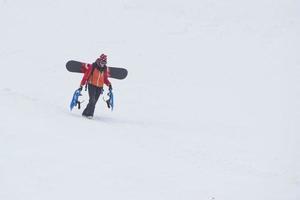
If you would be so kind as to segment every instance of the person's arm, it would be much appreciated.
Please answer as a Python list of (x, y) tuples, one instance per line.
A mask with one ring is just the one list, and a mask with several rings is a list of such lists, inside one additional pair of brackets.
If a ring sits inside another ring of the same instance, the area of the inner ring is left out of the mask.
[(90, 65), (91, 64), (86, 63), (82, 63), (81, 68), (80, 68), (82, 73), (85, 73), (88, 69)]
[(87, 82), (92, 70), (92, 65), (88, 64), (86, 67), (86, 70), (82, 79), (80, 83), (80, 87), (83, 87), (86, 83)]
[(112, 86), (110, 81), (108, 79), (109, 73), (108, 68), (105, 72), (104, 77), (104, 84), (108, 86), (110, 90), (112, 90)]

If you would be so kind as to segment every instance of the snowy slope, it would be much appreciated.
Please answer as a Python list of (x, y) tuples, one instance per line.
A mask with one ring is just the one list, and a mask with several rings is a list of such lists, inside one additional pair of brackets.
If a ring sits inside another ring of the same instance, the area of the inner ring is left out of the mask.
[[(135, 199), (246, 200), (300, 200), (300, 125), (300, 79), (300, 38), (300, 2), (295, 0), (257, 0), (249, 1), (227, 0), (147, 1), (127, 0), (99, 1), (95, 0), (75, 1), (1, 0), (0, 5), (0, 64), (2, 71), (0, 82), (0, 188), (0, 200), (81, 199)], [(100, 53), (108, 53), (109, 65), (126, 67), (130, 72), (126, 80), (112, 80), (116, 104), (115, 110), (111, 113), (100, 99), (97, 105), (94, 121), (81, 118), (81, 110), (68, 111), (71, 96), (81, 80), (81, 75), (69, 73), (65, 70), (65, 63), (71, 59), (93, 62)]]

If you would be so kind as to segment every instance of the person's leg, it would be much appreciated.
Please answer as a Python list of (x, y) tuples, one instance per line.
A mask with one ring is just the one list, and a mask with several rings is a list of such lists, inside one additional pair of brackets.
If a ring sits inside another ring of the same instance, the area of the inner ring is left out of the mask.
[(89, 102), (86, 108), (83, 112), (82, 114), (83, 116), (92, 117), (94, 114), (95, 106), (102, 92), (102, 88), (99, 88), (90, 84), (88, 86), (89, 98)]
[(88, 84), (88, 90), (89, 98), (89, 102), (86, 107), (82, 114), (84, 116), (93, 116), (93, 112), (94, 108), (93, 108), (95, 104), (95, 103), (96, 87), (90, 84)]
[(100, 96), (103, 92), (103, 88), (96, 87), (95, 96), (95, 100), (94, 98), (95, 102), (95, 106)]

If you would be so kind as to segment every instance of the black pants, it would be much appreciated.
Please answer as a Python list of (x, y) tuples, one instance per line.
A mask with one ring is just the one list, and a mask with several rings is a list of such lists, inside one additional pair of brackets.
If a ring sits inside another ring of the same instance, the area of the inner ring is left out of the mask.
[(101, 87), (97, 87), (93, 85), (89, 84), (88, 85), (89, 102), (82, 114), (84, 116), (93, 116), (94, 114), (95, 106), (99, 98), (103, 91), (103, 88)]

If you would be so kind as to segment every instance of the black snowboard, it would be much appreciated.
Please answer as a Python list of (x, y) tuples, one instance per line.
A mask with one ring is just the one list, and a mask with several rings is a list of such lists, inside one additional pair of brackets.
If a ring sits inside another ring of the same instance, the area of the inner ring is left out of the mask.
[[(109, 76), (110, 78), (121, 79), (125, 79), (127, 76), (128, 72), (125, 68), (109, 67), (108, 66), (109, 72)], [(66, 63), (66, 67), (68, 71), (73, 72), (80, 73), (84, 73), (84, 68), (82, 67), (85, 63), (72, 60), (71, 60)]]

